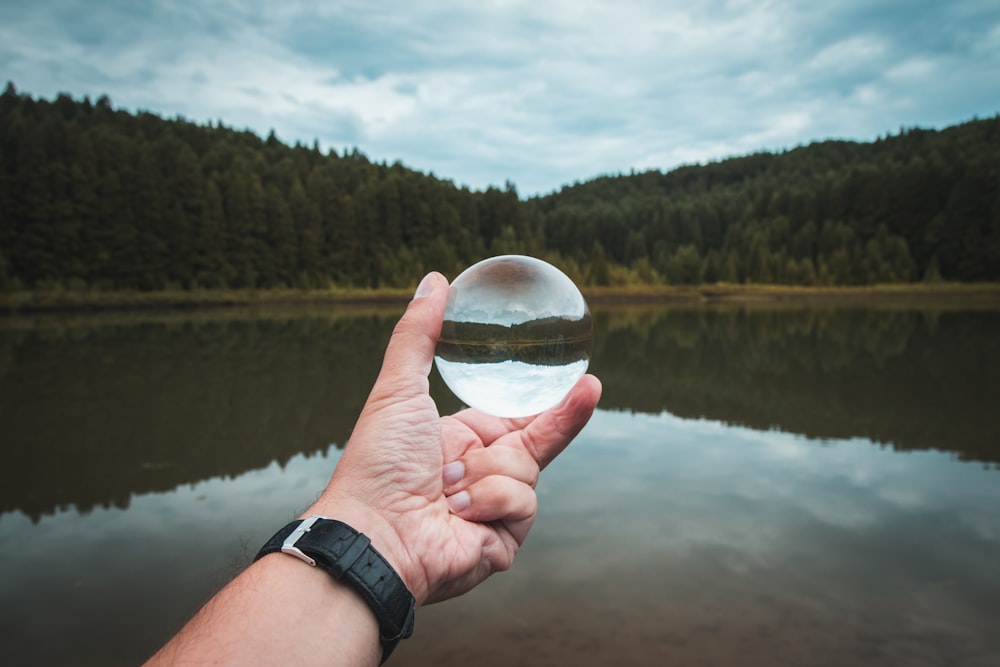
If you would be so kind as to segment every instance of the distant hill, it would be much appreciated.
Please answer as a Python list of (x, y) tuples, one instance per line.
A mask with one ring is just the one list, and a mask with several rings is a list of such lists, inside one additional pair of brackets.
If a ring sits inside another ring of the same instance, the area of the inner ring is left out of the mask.
[(530, 221), (544, 231), (546, 245), (597, 268), (603, 261), (628, 268), (645, 282), (662, 277), (675, 284), (717, 281), (804, 284), (863, 284), (945, 278), (960, 281), (994, 281), (1000, 279), (1000, 116), (938, 130), (909, 129), (874, 142), (824, 141), (781, 153), (761, 153), (698, 166), (595, 179), (528, 202)]
[(451, 276), (483, 256), (508, 253), (531, 254), (553, 262), (581, 284), (740, 282), (807, 284), (861, 284), (945, 279), (963, 281), (1000, 280), (1000, 117), (973, 121), (939, 131), (913, 129), (869, 143), (825, 141), (778, 154), (760, 153), (705, 165), (594, 179), (543, 197), (520, 200), (513, 183), (476, 192), (399, 164), (374, 163), (357, 150), (338, 154), (226, 127), (115, 109), (106, 96), (93, 101), (64, 94), (48, 101), (20, 93), (11, 82), (0, 97), (0, 290), (323, 287), (328, 286), (410, 286), (431, 268)]

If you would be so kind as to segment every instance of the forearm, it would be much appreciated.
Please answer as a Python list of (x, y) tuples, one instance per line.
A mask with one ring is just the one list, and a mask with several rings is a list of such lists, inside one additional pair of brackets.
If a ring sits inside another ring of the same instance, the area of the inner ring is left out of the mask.
[(245, 665), (294, 664), (303, 667), (310, 665), (378, 665), (381, 659), (378, 624), (371, 610), (358, 594), (323, 571), (291, 556), (276, 552), (257, 561), (223, 589), (165, 646), (147, 663), (147, 667), (190, 664)]

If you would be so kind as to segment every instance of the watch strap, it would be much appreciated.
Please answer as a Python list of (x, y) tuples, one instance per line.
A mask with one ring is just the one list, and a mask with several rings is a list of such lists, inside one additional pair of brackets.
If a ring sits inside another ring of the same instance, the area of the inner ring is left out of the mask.
[(381, 644), (383, 649), (382, 662), (387, 659), (399, 641), (410, 636), (413, 629), (415, 600), (403, 581), (392, 567), (372, 545), (369, 538), (343, 522), (318, 516), (311, 516), (306, 519), (292, 522), (277, 532), (259, 551), (254, 561), (270, 553), (283, 552), (296, 557), (327, 572), (336, 579), (351, 585), (372, 609), (379, 623)]

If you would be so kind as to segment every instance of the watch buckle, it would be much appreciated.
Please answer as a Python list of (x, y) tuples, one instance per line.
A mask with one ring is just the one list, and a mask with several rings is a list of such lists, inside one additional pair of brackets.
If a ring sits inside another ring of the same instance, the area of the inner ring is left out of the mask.
[(312, 525), (325, 517), (314, 515), (303, 520), (285, 539), (281, 547), (282, 552), (296, 557), (312, 566), (316, 566), (316, 561), (299, 549), (296, 545), (299, 539), (311, 530)]

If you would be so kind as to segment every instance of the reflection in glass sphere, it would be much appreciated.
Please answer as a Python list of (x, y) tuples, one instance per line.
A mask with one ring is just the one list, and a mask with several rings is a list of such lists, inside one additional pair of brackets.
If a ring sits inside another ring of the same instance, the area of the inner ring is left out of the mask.
[(457, 397), (471, 407), (500, 417), (522, 417), (536, 414), (556, 405), (587, 370), (592, 347), (592, 320), (586, 302), (572, 280), (552, 265), (528, 256), (506, 255), (483, 260), (463, 271), (451, 284), (441, 335), (436, 349), (435, 362), (441, 376)]

